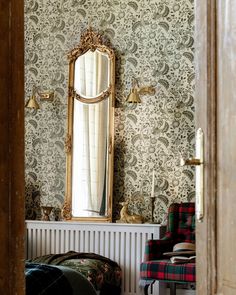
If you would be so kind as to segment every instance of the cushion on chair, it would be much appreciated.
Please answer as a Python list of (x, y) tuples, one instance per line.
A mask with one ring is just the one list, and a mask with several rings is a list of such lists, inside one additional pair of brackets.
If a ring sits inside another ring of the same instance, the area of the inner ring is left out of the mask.
[(168, 260), (160, 260), (156, 261), (154, 260), (152, 261), (147, 261), (142, 263), (140, 269), (140, 275), (142, 280), (147, 280), (151, 279), (155, 280), (174, 281), (183, 283), (184, 282), (195, 282), (196, 280), (195, 267), (195, 263), (175, 264), (172, 263)]
[(179, 203), (174, 203), (170, 205), (168, 212), (168, 222), (167, 231), (164, 238), (165, 239), (170, 240), (168, 239), (174, 240), (175, 244), (180, 242), (184, 242), (195, 243), (195, 203), (185, 203), (177, 204)]
[(145, 248), (144, 261), (155, 260), (159, 259), (163, 257), (163, 253), (168, 251), (172, 251), (174, 243), (172, 240), (148, 240), (145, 245)]

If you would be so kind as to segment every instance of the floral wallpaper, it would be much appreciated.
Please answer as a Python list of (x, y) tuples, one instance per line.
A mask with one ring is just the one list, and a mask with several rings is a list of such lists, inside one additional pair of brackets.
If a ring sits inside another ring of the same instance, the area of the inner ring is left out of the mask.
[[(109, 39), (115, 51), (116, 57), (116, 86), (114, 182), (113, 219), (119, 219), (120, 201), (129, 200), (129, 212), (137, 214), (141, 214), (148, 223), (151, 219), (152, 203), (154, 207), (154, 222), (163, 222), (168, 206), (173, 202), (189, 201), (194, 199), (194, 170), (190, 167), (180, 167), (179, 162), (180, 157), (193, 155), (195, 139), (194, 112), (194, 41), (193, 37), (194, 21), (194, 0), (84, 0), (25, 0), (25, 101), (29, 98), (33, 85), (39, 86), (41, 90), (51, 89), (55, 91), (55, 98), (52, 103), (46, 102), (41, 103), (41, 109), (36, 111), (25, 109), (25, 157), (26, 169), (25, 173), (26, 191), (26, 218), (30, 219), (41, 218), (40, 205), (53, 205), (52, 218), (58, 219), (60, 210), (64, 201), (66, 160), (64, 145), (66, 130), (68, 67), (67, 53), (79, 43), (80, 34), (90, 25)], [(142, 95), (142, 104), (127, 104), (124, 98), (128, 95), (133, 77), (137, 78), (140, 85), (155, 85), (156, 95)], [(155, 173), (155, 198), (153, 203), (151, 197), (153, 169)]]

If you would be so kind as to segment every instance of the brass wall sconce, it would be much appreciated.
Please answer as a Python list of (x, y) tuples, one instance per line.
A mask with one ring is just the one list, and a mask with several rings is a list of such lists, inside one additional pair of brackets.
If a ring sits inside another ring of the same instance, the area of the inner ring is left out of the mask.
[(40, 106), (36, 98), (36, 94), (40, 99), (42, 101), (48, 101), (52, 102), (54, 98), (54, 92), (52, 91), (39, 92), (38, 87), (37, 89), (34, 85), (33, 87), (32, 91), (32, 95), (27, 102), (25, 106), (25, 107), (33, 109), (40, 109)]
[(155, 88), (153, 86), (149, 86), (139, 87), (139, 85), (137, 79), (133, 79), (132, 83), (132, 87), (128, 96), (126, 100), (129, 103), (141, 103), (140, 95), (146, 95), (146, 94), (150, 95), (154, 95), (155, 93)]

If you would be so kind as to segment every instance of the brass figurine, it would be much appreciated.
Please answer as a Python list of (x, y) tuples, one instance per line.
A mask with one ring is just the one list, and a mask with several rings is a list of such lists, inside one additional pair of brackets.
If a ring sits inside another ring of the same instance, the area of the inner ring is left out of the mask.
[(120, 219), (115, 222), (120, 223), (142, 223), (143, 221), (143, 219), (141, 215), (135, 215), (137, 214), (130, 215), (128, 212), (128, 203), (127, 201), (125, 202), (124, 202), (119, 203), (123, 206), (120, 212)]

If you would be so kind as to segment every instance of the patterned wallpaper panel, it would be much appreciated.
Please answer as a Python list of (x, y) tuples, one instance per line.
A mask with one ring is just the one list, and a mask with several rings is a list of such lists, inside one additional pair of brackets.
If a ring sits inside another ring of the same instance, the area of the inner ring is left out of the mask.
[[(154, 168), (156, 177), (154, 209), (154, 220), (160, 223), (165, 217), (166, 211), (171, 202), (191, 201), (194, 197), (194, 170), (189, 167), (179, 167), (179, 156), (189, 156), (193, 154), (195, 128), (194, 123), (194, 41), (193, 37), (194, 5), (193, 0), (84, 0), (25, 0), (25, 100), (30, 96), (33, 85), (40, 86), (42, 90), (51, 89), (55, 90), (55, 99), (53, 103), (43, 102), (39, 111), (25, 109), (26, 191), (26, 212), (29, 219), (40, 218), (40, 205), (50, 205), (54, 207), (53, 218), (58, 218), (63, 202), (65, 191), (65, 162), (64, 142), (66, 130), (68, 67), (67, 53), (79, 43), (80, 34), (89, 25), (106, 36), (111, 42), (116, 54), (116, 87), (114, 196), (113, 205), (114, 219), (119, 218), (120, 202), (126, 199), (129, 200), (129, 212), (142, 215), (148, 222), (151, 217), (151, 199), (152, 173)], [(132, 77), (138, 78), (140, 85), (154, 85), (157, 93), (153, 96), (146, 95), (141, 97), (143, 103), (136, 105), (128, 105), (125, 100), (131, 85)]]

